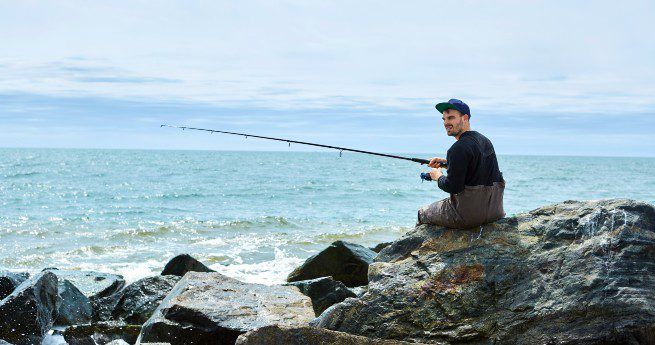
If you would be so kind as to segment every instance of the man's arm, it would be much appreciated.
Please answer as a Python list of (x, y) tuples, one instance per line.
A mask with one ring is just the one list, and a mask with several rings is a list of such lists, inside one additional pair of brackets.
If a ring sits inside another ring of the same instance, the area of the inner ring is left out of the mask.
[(438, 187), (447, 193), (456, 194), (464, 190), (466, 174), (470, 158), (472, 157), (467, 153), (465, 145), (455, 145), (447, 152), (447, 159), (448, 163), (447, 176), (442, 176), (437, 179)]

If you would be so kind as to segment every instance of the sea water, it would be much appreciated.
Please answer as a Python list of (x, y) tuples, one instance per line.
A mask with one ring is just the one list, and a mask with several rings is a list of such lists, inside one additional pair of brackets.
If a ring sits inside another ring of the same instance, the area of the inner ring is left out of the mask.
[[(433, 182), (421, 182), (419, 174), (429, 169), (412, 162), (351, 153), (325, 152), (248, 152), (49, 149), (0, 149), (0, 268), (33, 272), (48, 267), (90, 270), (122, 274), (129, 281), (159, 273), (170, 257), (187, 252), (217, 271), (245, 281), (269, 284), (281, 283), (293, 268), (334, 241), (343, 240), (369, 246), (398, 238), (415, 225), (417, 208), (448, 196)], [(505, 209), (509, 216), (548, 204), (572, 199), (631, 198), (655, 204), (655, 158), (566, 157), (560, 156), (501, 156), (497, 159), (506, 180)], [(429, 158), (432, 154), (404, 154), (413, 157)]]

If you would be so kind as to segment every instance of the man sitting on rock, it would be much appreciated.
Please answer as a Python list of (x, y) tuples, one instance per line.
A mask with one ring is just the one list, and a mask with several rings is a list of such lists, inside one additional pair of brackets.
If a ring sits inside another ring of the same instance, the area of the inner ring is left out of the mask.
[[(447, 152), (446, 159), (436, 157), (431, 159), (429, 166), (433, 168), (430, 172), (431, 181), (437, 181), (439, 188), (450, 194), (450, 197), (426, 206), (421, 207), (418, 212), (418, 224), (430, 224), (454, 228), (467, 228), (476, 227), (486, 223), (495, 221), (505, 216), (503, 208), (503, 197), (505, 182), (499, 169), (493, 145), (490, 140), (481, 134), (470, 129), (470, 109), (464, 102), (453, 98), (447, 102), (437, 104), (436, 109), (443, 114), (442, 118), (447, 135), (456, 137), (456, 141)], [(443, 175), (440, 164), (447, 162), (447, 175)]]

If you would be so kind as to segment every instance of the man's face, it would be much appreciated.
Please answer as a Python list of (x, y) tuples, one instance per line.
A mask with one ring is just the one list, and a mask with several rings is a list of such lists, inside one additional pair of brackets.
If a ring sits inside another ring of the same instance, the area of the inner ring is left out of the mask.
[(442, 119), (448, 136), (456, 136), (462, 133), (467, 117), (462, 115), (458, 110), (452, 109), (446, 109), (443, 113)]

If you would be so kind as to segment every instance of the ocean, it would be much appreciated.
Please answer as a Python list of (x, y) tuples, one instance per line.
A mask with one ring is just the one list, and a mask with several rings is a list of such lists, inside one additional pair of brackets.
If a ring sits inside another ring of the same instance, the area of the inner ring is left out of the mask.
[[(293, 268), (334, 241), (343, 240), (370, 246), (397, 238), (415, 225), (417, 208), (448, 196), (432, 182), (421, 182), (419, 174), (429, 169), (412, 162), (345, 152), (342, 157), (336, 152), (253, 152), (52, 149), (18, 149), (0, 148), (0, 268), (35, 272), (47, 267), (90, 270), (121, 274), (130, 282), (146, 276), (159, 274), (167, 261), (177, 254), (189, 253), (215, 270), (244, 281), (271, 284), (281, 283)], [(545, 205), (571, 199), (631, 198), (655, 204), (655, 158), (576, 157), (560, 156), (501, 156), (499, 164), (506, 180), (505, 209), (509, 216)], [(429, 158), (431, 154), (402, 154), (411, 157)]]

